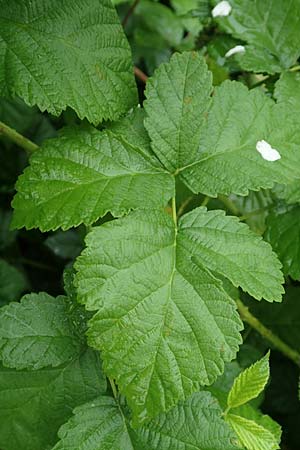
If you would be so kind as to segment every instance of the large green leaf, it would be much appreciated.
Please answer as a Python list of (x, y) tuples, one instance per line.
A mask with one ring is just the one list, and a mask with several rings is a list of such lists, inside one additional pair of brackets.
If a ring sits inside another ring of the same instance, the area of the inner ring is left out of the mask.
[(114, 215), (118, 216), (128, 212), (131, 208), (164, 206), (173, 194), (174, 188), (174, 180), (168, 173), (161, 168), (159, 162), (142, 149), (134, 147), (120, 137), (115, 136), (110, 132), (101, 132), (91, 127), (85, 129), (79, 128), (67, 128), (59, 138), (46, 141), (42, 149), (35, 153), (30, 160), (30, 165), (19, 179), (17, 185), (18, 192), (13, 201), (14, 212), (13, 227), (20, 228), (24, 226), (28, 229), (38, 226), (42, 231), (53, 230), (58, 228), (67, 229), (80, 223), (91, 224), (109, 211)]
[(270, 375), (269, 362), (269, 352), (268, 354), (245, 370), (237, 376), (229, 393), (227, 402), (229, 408), (235, 408), (246, 403), (251, 400), (255, 398), (262, 392), (265, 387)]
[(238, 448), (234, 443), (235, 439), (228, 426), (221, 417), (221, 410), (218, 404), (209, 393), (196, 393), (190, 398), (177, 406), (166, 414), (161, 414), (156, 420), (152, 421), (144, 427), (135, 430), (131, 428), (120, 407), (112, 398), (103, 396), (74, 410), (74, 415), (59, 431), (60, 440), (53, 450), (64, 450), (76, 448), (76, 450), (233, 450)]
[(263, 298), (269, 301), (280, 301), (284, 289), (279, 285), (285, 281), (280, 270), (281, 265), (269, 245), (251, 231), (247, 225), (240, 223), (236, 217), (225, 216), (224, 212), (220, 210), (208, 211), (204, 207), (200, 207), (183, 216), (179, 223), (180, 232), (178, 238), (184, 247), (211, 270), (228, 278), (235, 286), (239, 286), (259, 300)]
[[(227, 276), (233, 277), (239, 262), (252, 276), (253, 289), (258, 297), (265, 293), (268, 299), (280, 299), (282, 277), (278, 269), (278, 261), (271, 252), (271, 248), (254, 235), (249, 232), (245, 225), (240, 225), (232, 219), (200, 209), (195, 212), (203, 216), (203, 228), (195, 226), (196, 238), (191, 238), (190, 229), (193, 215), (184, 216), (177, 231), (170, 216), (160, 211), (137, 211), (124, 218), (93, 229), (87, 238), (87, 248), (76, 262), (79, 301), (85, 303), (88, 310), (95, 311), (99, 310), (90, 322), (89, 341), (91, 345), (102, 350), (105, 369), (109, 376), (116, 379), (121, 391), (125, 394), (138, 420), (143, 420), (169, 408), (204, 384), (212, 383), (223, 370), (224, 362), (233, 358), (239, 342), (240, 321), (236, 313), (234, 303), (222, 288), (222, 282), (214, 277), (209, 270), (212, 266), (212, 254), (219, 259), (218, 271), (223, 273), (222, 263)], [(249, 253), (253, 252), (252, 258), (244, 257), (242, 250), (234, 249), (232, 253), (238, 252), (240, 259), (230, 265), (230, 248), (235, 243), (230, 237), (227, 242), (227, 236), (238, 234), (239, 228), (249, 247)], [(265, 274), (262, 282), (256, 266), (260, 267), (258, 248), (261, 248), (261, 259), (268, 263), (275, 275), (269, 294), (264, 290)]]
[(71, 415), (73, 409), (77, 406), (91, 400), (97, 396), (105, 393), (106, 383), (102, 374), (98, 356), (89, 349), (75, 360), (59, 367), (34, 371), (18, 370), (0, 368), (0, 447), (6, 450), (44, 450), (55, 443), (57, 430)]
[(252, 420), (247, 419), (243, 417), (233, 414), (228, 414), (226, 419), (236, 433), (238, 437), (241, 444), (248, 450), (276, 450), (280, 448), (278, 441), (273, 433), (266, 428)]
[[(249, 189), (271, 188), (275, 182), (289, 184), (293, 178), (300, 177), (300, 133), (294, 130), (299, 128), (299, 120), (289, 114), (289, 107), (284, 104), (277, 105), (260, 90), (249, 91), (242, 83), (226, 81), (219, 87), (215, 88), (214, 96), (210, 99), (211, 85), (211, 77), (203, 61), (196, 53), (174, 54), (169, 63), (161, 65), (147, 85), (145, 107), (147, 115), (145, 125), (151, 137), (153, 150), (168, 170), (180, 176), (192, 191), (204, 193), (213, 197), (219, 193), (228, 194), (232, 193), (246, 195)], [(265, 141), (279, 152), (280, 159), (273, 161), (267, 160), (258, 152), (257, 147), (260, 141)]]
[(293, 279), (298, 280), (300, 279), (300, 206), (296, 205), (289, 207), (282, 207), (275, 210), (268, 216), (267, 225), (266, 238), (271, 244), (274, 250), (277, 254), (283, 265), (283, 270), (286, 275), (290, 275)]
[(68, 106), (72, 107), (81, 119), (85, 117), (92, 123), (97, 123), (103, 119), (115, 119), (136, 103), (136, 90), (131, 62), (131, 53), (116, 12), (110, 0), (70, 0), (64, 6), (60, 0), (0, 0), (0, 91), (3, 96), (20, 96), (30, 105), (37, 104), (42, 111), (46, 110), (57, 115)]
[(238, 58), (240, 62), (246, 69), (261, 72), (265, 71), (271, 73), (286, 69), (296, 62), (300, 54), (299, 40), (300, 36), (299, 24), (300, 16), (300, 4), (299, 0), (230, 0), (231, 10), (230, 14), (226, 17), (222, 17), (218, 18), (218, 24), (235, 37), (245, 41), (250, 45), (246, 46), (246, 53)]
[(39, 369), (48, 366), (56, 366), (69, 361), (79, 355), (81, 348), (81, 342), (79, 338), (76, 334), (67, 313), (67, 309), (65, 300), (62, 296), (54, 298), (45, 293), (31, 294), (24, 296), (20, 303), (12, 303), (0, 309), (0, 358), (5, 366), (18, 369)]

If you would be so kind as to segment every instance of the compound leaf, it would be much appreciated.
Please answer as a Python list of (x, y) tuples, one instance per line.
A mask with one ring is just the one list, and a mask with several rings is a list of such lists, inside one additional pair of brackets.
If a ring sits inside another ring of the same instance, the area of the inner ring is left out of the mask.
[(87, 248), (76, 262), (78, 297), (90, 311), (98, 311), (91, 321), (88, 333), (90, 345), (101, 350), (106, 373), (115, 378), (121, 391), (125, 394), (137, 420), (144, 420), (168, 409), (203, 385), (211, 383), (223, 371), (224, 361), (233, 359), (239, 343), (241, 325), (234, 303), (222, 288), (222, 284), (204, 266), (206, 261), (194, 260), (184, 246), (184, 236), (180, 239), (171, 217), (160, 211), (137, 211), (124, 218), (93, 229), (87, 238)]
[(89, 349), (77, 359), (55, 368), (50, 368), (34, 371), (0, 368), (0, 448), (14, 450), (41, 450), (47, 448), (55, 443), (57, 430), (71, 415), (73, 408), (106, 392), (106, 381), (102, 374), (98, 355)]
[(128, 212), (131, 208), (164, 206), (173, 194), (174, 188), (174, 181), (172, 176), (160, 168), (159, 163), (142, 150), (134, 147), (120, 137), (116, 137), (110, 132), (101, 132), (91, 127), (86, 128), (66, 128), (59, 138), (46, 141), (42, 149), (31, 156), (30, 165), (19, 179), (17, 183), (17, 193), (13, 201), (14, 215), (12, 225), (18, 229), (24, 226), (28, 229), (38, 227), (43, 231), (54, 230), (60, 227), (64, 230), (82, 223), (87, 225), (92, 223), (109, 211), (114, 215), (118, 216)]
[(81, 343), (72, 326), (68, 318), (66, 304), (62, 296), (54, 298), (45, 293), (38, 294), (30, 294), (23, 297), (20, 303), (12, 303), (0, 309), (0, 358), (5, 366), (18, 369), (39, 369), (48, 366), (54, 367), (67, 362), (79, 355), (81, 348)]
[(21, 96), (29, 106), (36, 104), (42, 111), (46, 110), (53, 114), (58, 115), (68, 106), (72, 107), (81, 119), (86, 117), (89, 121), (96, 124), (104, 119), (115, 119), (135, 104), (137, 96), (132, 67), (130, 48), (115, 10), (110, 0), (83, 0), (71, 0), (64, 6), (60, 0), (47, 1), (33, 0), (0, 0), (0, 91), (3, 96)]
[(300, 110), (300, 72), (285, 72), (281, 74), (279, 79), (276, 83), (275, 88), (274, 95), (278, 103), (284, 103), (288, 104), (291, 109), (297, 114)]
[[(294, 131), (299, 128), (299, 120), (289, 113), (289, 106), (284, 103), (277, 105), (260, 90), (249, 90), (241, 83), (226, 81), (216, 89), (211, 99), (211, 77), (203, 60), (198, 54), (192, 53), (174, 54), (169, 63), (160, 66), (148, 83), (145, 106), (146, 113), (145, 126), (149, 133), (153, 150), (168, 170), (172, 173), (178, 174), (193, 192), (201, 192), (210, 196), (232, 193), (246, 195), (249, 189), (271, 188), (275, 182), (285, 184), (300, 176), (300, 157), (299, 153), (300, 133)], [(272, 161), (261, 155), (257, 146), (264, 141), (279, 153), (279, 158)]]
[(247, 225), (240, 223), (236, 217), (225, 216), (225, 212), (220, 210), (208, 211), (204, 207), (200, 207), (183, 216), (179, 223), (180, 234), (178, 238), (187, 251), (193, 253), (194, 257), (201, 260), (209, 269), (226, 277), (236, 286), (240, 286), (258, 300), (262, 298), (268, 301), (280, 301), (284, 291), (281, 285), (284, 281), (280, 268), (280, 263), (269, 245), (249, 229)]
[[(245, 55), (246, 65), (245, 69), (259, 72), (263, 72), (274, 73), (288, 68), (295, 63), (300, 55), (299, 40), (300, 34), (299, 30), (300, 10), (300, 4), (298, 0), (287, 0), (283, 2), (280, 0), (266, 0), (262, 2), (259, 0), (230, 0), (231, 10), (230, 14), (226, 17), (221, 17), (217, 19), (220, 26), (237, 38), (246, 41), (250, 46), (246, 48), (246, 53), (238, 58), (243, 67), (243, 58)], [(251, 54), (247, 58), (247, 52)], [(256, 51), (259, 56), (256, 58)], [(248, 64), (251, 60), (252, 64)]]
[(235, 379), (232, 387), (228, 395), (227, 403), (229, 408), (235, 408), (246, 403), (251, 400), (255, 398), (262, 392), (265, 387), (270, 375), (269, 360), (269, 352), (264, 357), (246, 369)]

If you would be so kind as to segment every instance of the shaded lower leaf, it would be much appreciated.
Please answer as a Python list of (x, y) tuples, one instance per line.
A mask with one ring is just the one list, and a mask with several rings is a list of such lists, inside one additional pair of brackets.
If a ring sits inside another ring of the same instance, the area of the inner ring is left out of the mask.
[(57, 430), (71, 415), (73, 408), (106, 392), (106, 383), (102, 373), (98, 355), (89, 349), (77, 359), (59, 367), (35, 371), (19, 370), (0, 368), (0, 448), (7, 450), (45, 450), (46, 447), (55, 443)]
[(82, 344), (75, 332), (68, 315), (67, 304), (63, 296), (54, 298), (45, 293), (38, 294), (30, 294), (23, 297), (20, 303), (12, 303), (0, 309), (0, 358), (5, 366), (18, 369), (40, 369), (47, 366), (57, 366), (77, 357), (81, 350)]
[(186, 401), (181, 403), (166, 414), (162, 414), (142, 428), (132, 429), (120, 406), (110, 397), (100, 397), (74, 410), (74, 415), (59, 431), (60, 440), (52, 450), (67, 450), (76, 448), (76, 450), (232, 450), (237, 449), (234, 436), (230, 429), (221, 416), (221, 410), (216, 400), (208, 393), (201, 392), (194, 395)]
[(13, 301), (19, 300), (21, 295), (28, 287), (28, 282), (24, 274), (15, 267), (11, 265), (4, 260), (0, 258), (0, 304), (2, 303), (4, 304)]

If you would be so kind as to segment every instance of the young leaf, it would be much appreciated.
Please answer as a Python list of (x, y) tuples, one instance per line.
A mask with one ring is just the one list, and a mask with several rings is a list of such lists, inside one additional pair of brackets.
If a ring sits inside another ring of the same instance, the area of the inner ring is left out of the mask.
[[(220, 17), (218, 20), (219, 25), (239, 39), (246, 41), (250, 46), (246, 48), (246, 52), (238, 59), (243, 67), (245, 58), (246, 69), (261, 72), (267, 72), (272, 73), (289, 68), (293, 64), (295, 63), (300, 55), (299, 38), (300, 4), (298, 0), (265, 0), (262, 2), (259, 0), (230, 0), (231, 10), (230, 14), (226, 17)], [(251, 54), (249, 59), (247, 53)]]
[(283, 265), (283, 270), (286, 275), (290, 275), (295, 280), (300, 280), (300, 223), (299, 219), (300, 215), (300, 206), (297, 206), (282, 208), (275, 210), (268, 216), (267, 223), (266, 239), (270, 242), (273, 248)]
[(81, 348), (81, 343), (72, 326), (67, 314), (65, 301), (63, 296), (54, 298), (45, 293), (38, 294), (30, 294), (23, 297), (20, 303), (12, 303), (0, 309), (0, 360), (2, 360), (4, 366), (19, 369), (39, 369), (48, 366), (54, 367), (67, 362), (79, 355)]
[(29, 106), (37, 104), (40, 109), (58, 115), (68, 106), (74, 109), (80, 118), (86, 118), (95, 125), (103, 119), (115, 119), (125, 112), (136, 103), (136, 89), (133, 74), (130, 49), (117, 15), (110, 0), (85, 0), (83, 4), (80, 0), (71, 0), (63, 7), (60, 0), (49, 1), (45, 0), (2, 0), (0, 10), (0, 89), (3, 96), (21, 96)]
[(237, 415), (231, 414), (227, 414), (226, 420), (231, 426), (236, 433), (238, 437), (241, 444), (248, 450), (276, 450), (280, 448), (277, 440), (273, 433), (272, 433), (267, 429), (253, 421)]
[(219, 273), (229, 279), (235, 286), (239, 286), (258, 300), (262, 298), (268, 301), (280, 301), (284, 291), (281, 285), (284, 281), (280, 268), (281, 266), (270, 246), (250, 230), (247, 225), (240, 223), (236, 217), (226, 216), (222, 210), (207, 211), (205, 207), (200, 207), (183, 216), (179, 223), (180, 232), (178, 238), (187, 251), (191, 252), (194, 258), (199, 259), (212, 271)]
[(47, 448), (55, 443), (57, 430), (71, 415), (72, 410), (77, 406), (98, 396), (105, 393), (106, 383), (101, 371), (101, 366), (97, 355), (89, 349), (77, 359), (59, 367), (32, 371), (7, 369), (0, 367), (0, 448), (12, 450), (39, 450)]
[[(271, 188), (275, 182), (289, 184), (293, 178), (300, 177), (300, 157), (299, 153), (300, 133), (294, 132), (299, 126), (299, 120), (290, 115), (285, 104), (277, 105), (260, 90), (249, 91), (242, 83), (227, 81), (215, 89), (214, 96), (210, 99), (211, 87), (211, 77), (201, 57), (194, 53), (173, 54), (169, 64), (162, 64), (148, 83), (145, 106), (147, 116), (145, 124), (151, 138), (153, 150), (168, 170), (173, 173), (178, 174), (193, 192), (201, 192), (213, 197), (219, 193), (226, 194), (232, 193), (246, 195), (249, 189)], [(279, 160), (271, 160), (258, 152), (258, 145), (263, 142), (271, 148)]]
[(28, 229), (38, 227), (43, 231), (54, 230), (60, 227), (65, 230), (83, 223), (87, 225), (94, 222), (109, 211), (116, 216), (120, 216), (133, 208), (142, 207), (154, 207), (165, 206), (174, 191), (174, 178), (161, 168), (159, 162), (140, 149), (132, 146), (121, 138), (115, 136), (110, 132), (101, 132), (91, 127), (86, 129), (78, 128), (69, 128), (64, 131), (60, 138), (48, 140), (43, 147), (31, 157), (30, 165), (19, 179), (16, 187), (18, 192), (13, 201), (13, 206), (15, 210), (12, 225), (18, 229), (24, 226)]
[(269, 378), (270, 373), (269, 364), (269, 352), (264, 357), (246, 369), (236, 378), (230, 391), (228, 395), (227, 403), (229, 408), (235, 408), (246, 403), (252, 399), (257, 397), (263, 390)]
[(238, 448), (234, 444), (234, 436), (227, 425), (221, 417), (221, 410), (219, 406), (209, 393), (203, 392), (195, 394), (186, 401), (182, 402), (166, 414), (162, 414), (154, 421), (141, 428), (135, 429), (131, 428), (121, 409), (112, 398), (103, 396), (75, 409), (74, 416), (63, 426), (58, 433), (60, 440), (52, 450), (65, 450), (73, 448), (80, 450), (181, 450), (233, 450)]
[(184, 236), (180, 240), (171, 217), (161, 211), (137, 211), (124, 218), (93, 229), (86, 239), (87, 248), (76, 261), (78, 293), (79, 300), (86, 304), (87, 309), (99, 312), (90, 320), (89, 343), (102, 351), (106, 372), (117, 381), (120, 389), (126, 396), (137, 420), (144, 420), (168, 409), (203, 385), (211, 383), (223, 370), (224, 362), (233, 358), (238, 348), (241, 325), (234, 303), (222, 288), (222, 284), (204, 266), (200, 260), (194, 261), (184, 246)]

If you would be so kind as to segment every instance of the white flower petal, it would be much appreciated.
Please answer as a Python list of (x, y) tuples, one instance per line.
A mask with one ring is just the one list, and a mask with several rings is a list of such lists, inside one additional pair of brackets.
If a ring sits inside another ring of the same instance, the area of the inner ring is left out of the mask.
[(227, 53), (225, 55), (226, 59), (227, 58), (235, 54), (241, 53), (245, 53), (245, 47), (242, 45), (236, 45), (236, 46), (227, 51)]
[(266, 161), (275, 161), (281, 159), (281, 155), (280, 154), (276, 149), (272, 148), (270, 144), (264, 140), (263, 140), (256, 142), (256, 149)]
[(212, 11), (212, 15), (214, 18), (217, 17), (221, 17), (228, 16), (230, 13), (232, 8), (228, 1), (221, 1), (214, 7)]

